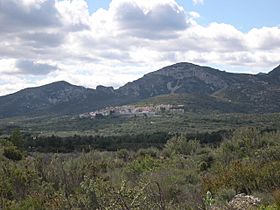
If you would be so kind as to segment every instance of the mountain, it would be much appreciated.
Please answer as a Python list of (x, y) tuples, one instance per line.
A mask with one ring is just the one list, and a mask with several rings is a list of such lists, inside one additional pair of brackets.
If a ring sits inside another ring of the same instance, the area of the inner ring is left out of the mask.
[(109, 104), (120, 104), (116, 98), (113, 88), (109, 87), (98, 86), (95, 90), (73, 85), (68, 83), (64, 81), (60, 81), (38, 87), (32, 88), (28, 88), (20, 91), (16, 93), (5, 96), (0, 97), (0, 118), (15, 116), (41, 115), (48, 114), (68, 114), (84, 112), (101, 108)]
[(267, 74), (240, 74), (230, 73), (216, 69), (196, 65), (189, 63), (178, 63), (145, 75), (136, 81), (130, 82), (116, 90), (111, 87), (97, 86), (96, 89), (85, 88), (80, 86), (76, 86), (63, 81), (53, 83), (39, 87), (25, 89), (10, 95), (0, 97), (0, 118), (16, 116), (22, 116), (52, 114), (58, 115), (73, 114), (92, 111), (107, 106), (119, 105), (138, 102), (140, 101), (162, 95), (168, 95), (164, 98), (170, 98), (170, 104), (175, 96), (183, 98), (187, 110), (202, 110), (206, 111), (237, 112), (259, 113), (268, 112), (280, 112), (280, 65)]
[[(148, 74), (141, 78), (133, 82), (127, 84), (119, 89), (123, 95), (138, 99), (143, 99), (164, 94), (185, 93), (191, 94), (197, 97), (204, 98), (209, 95), (207, 102), (219, 99), (221, 110), (231, 112), (236, 109), (239, 112), (257, 113), (272, 112), (280, 112), (280, 66), (279, 66), (267, 74), (257, 74), (259, 75), (230, 73), (208, 67), (204, 67), (188, 63), (178, 63)], [(195, 103), (201, 107), (201, 103)], [(210, 110), (214, 107), (210, 106)], [(215, 106), (216, 111), (217, 106)]]
[(234, 84), (246, 83), (247, 81), (254, 80), (254, 82), (258, 82), (258, 79), (254, 75), (238, 74), (229, 73), (221, 71), (208, 67), (204, 67), (196, 65), (189, 63), (179, 63), (161, 69), (157, 71), (150, 73), (139, 79), (133, 82), (127, 84), (119, 89), (124, 95), (133, 96), (137, 98), (145, 98), (163, 94), (181, 93), (202, 94), (210, 95), (214, 93), (219, 90), (226, 88)]
[(252, 77), (250, 80), (240, 83), (234, 83), (228, 87), (217, 92), (213, 95), (217, 96), (234, 101), (237, 101), (244, 104), (248, 104), (253, 112), (261, 113), (266, 112), (280, 112), (280, 66), (277, 67), (267, 74), (252, 75)]

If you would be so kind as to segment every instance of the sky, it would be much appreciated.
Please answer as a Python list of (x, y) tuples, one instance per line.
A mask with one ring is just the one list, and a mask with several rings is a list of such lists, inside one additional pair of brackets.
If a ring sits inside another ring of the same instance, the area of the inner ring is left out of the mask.
[(37, 86), (56, 81), (64, 80), (76, 85), (94, 88), (98, 85), (112, 86), (118, 88), (126, 83), (137, 79), (148, 73), (169, 65), (179, 62), (189, 62), (205, 66), (209, 66), (230, 72), (245, 73), (251, 73), (268, 72), (280, 64), (280, 23), (280, 0), (176, 0), (42, 0), (0, 0), (0, 95), (9, 94), (24, 88)]

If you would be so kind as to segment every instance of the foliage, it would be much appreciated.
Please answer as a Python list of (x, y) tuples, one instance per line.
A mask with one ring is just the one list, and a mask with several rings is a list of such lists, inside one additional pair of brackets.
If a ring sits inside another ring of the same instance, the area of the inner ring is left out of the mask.
[(11, 160), (18, 161), (22, 159), (23, 157), (23, 153), (14, 146), (8, 146), (10, 147), (5, 147), (4, 150), (3, 155), (7, 158)]
[[(28, 145), (25, 151), (13, 145), (9, 140), (0, 140), (0, 209), (7, 209), (62, 210), (66, 209), (77, 210), (105, 209), (112, 210), (139, 210), (150, 209), (161, 210), (192, 209), (196, 210), (225, 205), (238, 193), (255, 194), (259, 195), (263, 202), (259, 209), (273, 210), (279, 208), (280, 198), (279, 194), (280, 184), (280, 133), (272, 130), (261, 130), (253, 128), (247, 128), (234, 131), (232, 136), (228, 136), (220, 143), (211, 144), (206, 141), (196, 140), (191, 135), (183, 134), (172, 136), (162, 148), (149, 147), (136, 150), (124, 149), (118, 149), (111, 151), (97, 150), (91, 145), (86, 150), (85, 141), (96, 144), (95, 139), (75, 137), (75, 141), (66, 143), (66, 139), (57, 142), (55, 136), (44, 142), (40, 140), (31, 142), (35, 149), (31, 153)], [(133, 147), (134, 142), (152, 140), (159, 142), (159, 134), (154, 135), (144, 135), (125, 139), (126, 143), (133, 139), (130, 146)], [(100, 142), (105, 139), (106, 146), (112, 145), (109, 139), (120, 145), (120, 137), (115, 138), (111, 137), (107, 139), (100, 136)], [(17, 152), (26, 154), (16, 161), (6, 158), (8, 151), (16, 157)], [(69, 153), (64, 152), (71, 147), (75, 148), (80, 146), (84, 149)], [(46, 153), (39, 153), (37, 149), (46, 145), (49, 146)], [(50, 148), (59, 151), (63, 151), (63, 153), (49, 153)], [(214, 136), (213, 133), (206, 136)]]
[(211, 192), (209, 191), (208, 190), (204, 199), (203, 198), (204, 204), (206, 209), (210, 209), (211, 207), (215, 202), (214, 198), (213, 197)]
[(10, 139), (9, 139), (13, 144), (14, 145), (17, 147), (22, 148), (24, 146), (24, 142), (23, 137), (20, 130), (19, 129), (15, 129), (17, 130), (14, 130), (10, 137)]
[(272, 194), (273, 196), (274, 202), (275, 200), (275, 204), (279, 209), (280, 207), (280, 189), (275, 189), (277, 190), (274, 190)]
[(181, 136), (176, 136), (170, 139), (165, 146), (166, 150), (170, 153), (186, 155), (193, 155), (196, 153), (200, 146), (200, 143), (196, 140), (188, 140), (186, 136), (180, 135)]

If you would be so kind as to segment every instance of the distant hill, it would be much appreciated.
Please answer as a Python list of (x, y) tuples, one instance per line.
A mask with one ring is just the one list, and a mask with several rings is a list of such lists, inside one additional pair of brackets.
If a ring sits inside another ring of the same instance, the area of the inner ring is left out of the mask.
[(28, 88), (20, 91), (16, 93), (5, 96), (0, 97), (0, 118), (15, 116), (43, 115), (48, 114), (62, 115), (67, 114), (74, 114), (87, 111), (101, 108), (110, 104), (119, 104), (119, 102), (115, 95), (113, 88), (108, 88), (100, 86), (95, 90), (73, 85), (68, 83), (64, 81), (57, 82), (42, 86), (33, 88)]
[(119, 105), (137, 102), (158, 96), (166, 95), (155, 99), (170, 100), (170, 104), (176, 98), (183, 98), (186, 108), (191, 111), (202, 111), (239, 112), (253, 113), (276, 112), (280, 112), (280, 66), (279, 66), (267, 74), (256, 74), (258, 75), (229, 73), (208, 67), (204, 67), (189, 63), (178, 63), (145, 75), (136, 81), (130, 82), (116, 90), (111, 87), (98, 86), (96, 89), (91, 89), (73, 85), (63, 81), (53, 83), (39, 87), (25, 89), (10, 95), (0, 97), (0, 118), (16, 116), (23, 116), (53, 114), (57, 115), (74, 114), (91, 111), (108, 106)]

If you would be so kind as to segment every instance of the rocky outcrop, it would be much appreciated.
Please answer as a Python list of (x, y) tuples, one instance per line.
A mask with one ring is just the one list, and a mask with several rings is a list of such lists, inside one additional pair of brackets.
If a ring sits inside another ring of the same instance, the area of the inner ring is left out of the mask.
[(237, 210), (251, 210), (258, 207), (260, 204), (261, 200), (258, 198), (251, 195), (239, 194), (238, 194), (229, 202), (227, 207), (228, 209)]
[(261, 201), (260, 199), (251, 195), (246, 195), (242, 193), (235, 196), (227, 205), (218, 207), (214, 205), (209, 208), (209, 210), (257, 210), (260, 205)]

